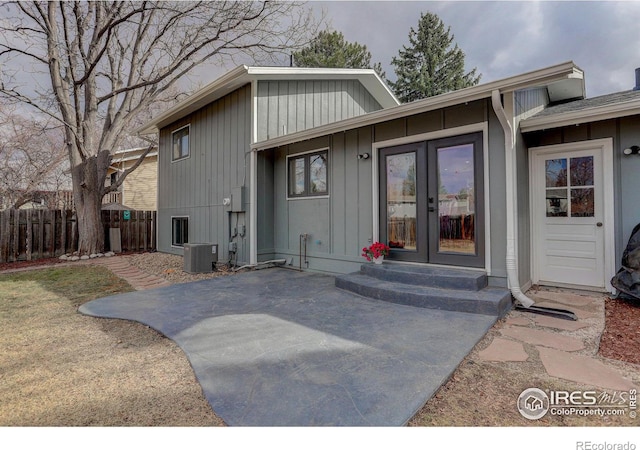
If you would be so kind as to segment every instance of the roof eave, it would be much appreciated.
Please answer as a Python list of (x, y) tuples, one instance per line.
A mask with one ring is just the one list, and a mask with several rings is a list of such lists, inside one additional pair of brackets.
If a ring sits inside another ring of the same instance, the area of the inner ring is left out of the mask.
[(133, 134), (140, 135), (145, 135), (157, 133), (162, 127), (201, 108), (211, 101), (210, 96), (217, 92), (224, 92), (228, 93), (249, 82), (247, 76), (249, 72), (249, 67), (245, 65), (241, 65), (225, 74), (203, 88), (197, 91), (186, 99), (172, 107), (144, 125), (134, 130)]
[(383, 108), (393, 107), (401, 103), (386, 84), (373, 69), (337, 69), (315, 68), (267, 67), (254, 67), (242, 65), (224, 75), (166, 111), (146, 124), (134, 130), (135, 134), (143, 135), (157, 133), (159, 129), (197, 110), (252, 81), (269, 80), (295, 80), (303, 78), (312, 79), (325, 79), (329, 80), (338, 78), (359, 80), (374, 97)]
[(599, 121), (640, 114), (640, 99), (636, 100), (610, 105), (585, 109), (583, 110), (556, 114), (537, 118), (535, 116), (520, 122), (520, 129), (523, 133), (583, 124), (583, 123)]
[(263, 150), (306, 140), (341, 131), (365, 126), (402, 117), (407, 115), (420, 113), (490, 97), (493, 91), (497, 90), (503, 93), (511, 92), (531, 87), (544, 85), (564, 79), (573, 78), (583, 78), (583, 72), (572, 61), (564, 63), (519, 75), (459, 90), (381, 110), (337, 122), (259, 142), (252, 145), (252, 149)]

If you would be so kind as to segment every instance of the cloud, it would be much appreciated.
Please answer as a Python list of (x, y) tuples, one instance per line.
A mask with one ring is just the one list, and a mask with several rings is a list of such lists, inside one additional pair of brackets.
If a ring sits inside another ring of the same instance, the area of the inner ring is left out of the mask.
[(330, 2), (311, 2), (310, 5), (326, 7), (333, 28), (344, 33), (346, 39), (366, 45), (372, 53), (372, 60), (381, 62), (390, 79), (395, 78), (390, 61), (408, 41), (409, 30), (416, 27), (421, 13), (429, 11), (438, 15), (454, 34), (456, 42), (465, 53), (467, 70), (477, 67), (483, 82), (499, 79), (571, 60), (586, 71), (587, 92), (590, 96), (630, 89), (634, 82), (634, 69), (640, 66), (640, 34), (637, 30), (640, 23), (640, 1), (623, 2), (603, 1), (576, 2), (568, 1), (541, 1), (521, 2), (517, 1), (425, 2), (420, 1), (402, 2), (380, 1), (334, 1)]

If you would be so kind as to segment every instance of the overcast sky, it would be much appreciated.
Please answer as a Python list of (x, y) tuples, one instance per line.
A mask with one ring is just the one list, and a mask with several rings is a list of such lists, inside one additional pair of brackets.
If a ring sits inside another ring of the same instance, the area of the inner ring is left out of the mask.
[(313, 1), (308, 3), (316, 10), (324, 8), (332, 28), (342, 32), (348, 41), (366, 45), (372, 54), (372, 62), (381, 62), (388, 78), (395, 79), (391, 60), (403, 45), (408, 45), (408, 35), (411, 27), (416, 28), (421, 14), (428, 11), (437, 14), (451, 30), (456, 42), (465, 53), (467, 70), (476, 67), (482, 75), (481, 84), (571, 60), (584, 70), (588, 97), (632, 89), (635, 83), (634, 69), (640, 66), (640, 0), (622, 2), (600, 1), (581, 2), (559, 1), (522, 2), (518, 1), (455, 1), (441, 2), (419, 1), (335, 1), (327, 2)]

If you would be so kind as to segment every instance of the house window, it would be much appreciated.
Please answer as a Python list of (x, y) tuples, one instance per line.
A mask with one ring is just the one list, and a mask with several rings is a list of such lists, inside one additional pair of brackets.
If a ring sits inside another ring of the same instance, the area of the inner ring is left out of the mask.
[(189, 157), (189, 136), (190, 126), (188, 125), (177, 130), (172, 133), (172, 161), (177, 161)]
[(323, 196), (328, 194), (327, 169), (328, 171), (328, 149), (316, 152), (294, 155), (288, 158), (288, 172), (289, 176), (288, 181), (289, 186), (288, 189), (289, 197)]
[(172, 217), (172, 246), (183, 247), (185, 243), (188, 243), (188, 217)]

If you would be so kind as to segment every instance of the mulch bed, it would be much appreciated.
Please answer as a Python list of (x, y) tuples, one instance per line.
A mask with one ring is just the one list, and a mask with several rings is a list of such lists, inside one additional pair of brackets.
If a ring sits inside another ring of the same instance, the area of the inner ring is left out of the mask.
[(640, 365), (640, 300), (611, 299), (607, 298), (605, 301), (605, 329), (601, 337), (599, 351), (600, 356), (607, 358), (618, 360)]
[(18, 269), (34, 266), (39, 266), (52, 265), (60, 263), (69, 262), (58, 259), (60, 258), (43, 258), (45, 259), (40, 259), (28, 261), (24, 261), (10, 262), (0, 263), (0, 272), (7, 270)]

